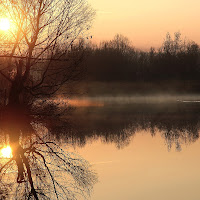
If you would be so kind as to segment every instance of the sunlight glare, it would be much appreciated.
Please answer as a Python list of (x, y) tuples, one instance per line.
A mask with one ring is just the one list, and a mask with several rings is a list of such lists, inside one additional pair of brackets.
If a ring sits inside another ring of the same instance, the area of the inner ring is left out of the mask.
[(1, 153), (1, 157), (7, 158), (11, 158), (12, 156), (12, 150), (10, 146), (5, 146), (7, 147), (2, 148), (0, 152), (1, 152), (0, 155)]
[(9, 30), (10, 28), (10, 23), (9, 19), (5, 18), (1, 18), (0, 21), (0, 30), (5, 31)]

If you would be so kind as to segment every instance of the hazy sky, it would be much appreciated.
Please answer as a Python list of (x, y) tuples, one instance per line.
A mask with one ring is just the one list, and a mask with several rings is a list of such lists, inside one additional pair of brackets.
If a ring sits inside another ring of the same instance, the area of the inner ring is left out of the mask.
[(93, 36), (93, 41), (97, 41), (109, 39), (112, 39), (116, 33), (120, 33), (128, 37), (132, 42), (134, 46), (141, 48), (148, 48), (151, 46), (158, 47), (163, 41), (167, 32), (173, 33), (179, 31), (182, 33), (183, 37), (187, 37), (187, 39), (193, 40), (200, 44), (200, 0), (191, 0), (193, 1), (185, 0), (120, 0), (88, 0), (97, 13), (95, 21), (92, 28), (91, 32)]

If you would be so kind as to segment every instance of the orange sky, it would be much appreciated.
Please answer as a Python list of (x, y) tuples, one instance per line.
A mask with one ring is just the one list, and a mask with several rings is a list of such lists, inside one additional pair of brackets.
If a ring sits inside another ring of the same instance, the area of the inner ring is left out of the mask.
[(162, 43), (164, 39), (167, 32), (173, 33), (179, 30), (185, 38), (196, 41), (198, 43), (200, 43), (200, 0), (194, 0), (190, 1), (186, 0), (125, 0), (121, 1), (117, 0), (88, 0), (97, 13), (96, 18), (91, 31), (93, 38), (94, 42), (102, 40), (112, 39), (114, 35), (118, 33), (122, 34), (130, 39), (135, 47), (144, 48), (148, 48), (152, 46), (157, 47)]

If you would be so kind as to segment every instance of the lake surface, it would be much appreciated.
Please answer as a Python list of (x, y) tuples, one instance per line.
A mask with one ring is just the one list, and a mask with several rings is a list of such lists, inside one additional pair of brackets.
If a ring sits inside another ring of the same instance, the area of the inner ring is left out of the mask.
[(97, 173), (100, 181), (95, 185), (91, 200), (119, 200), (123, 199), (130, 200), (155, 200), (159, 199), (166, 200), (172, 199), (183, 200), (199, 200), (200, 196), (200, 158), (199, 160), (200, 150), (199, 132), (200, 128), (200, 109), (199, 96), (169, 96), (160, 98), (156, 97), (98, 97), (73, 99), (68, 102), (74, 106), (78, 106), (71, 115), (66, 117), (74, 123), (69, 132), (64, 134), (64, 140), (68, 150), (77, 152), (92, 164), (93, 168)]
[(106, 144), (99, 140), (93, 142), (87, 145), (83, 148), (76, 148), (76, 151), (79, 153), (92, 164), (98, 175), (99, 179), (99, 183), (96, 184), (94, 188), (94, 192), (90, 199), (97, 200), (108, 199), (119, 200), (124, 199), (131, 200), (133, 199), (142, 200), (151, 199), (149, 200), (161, 199), (165, 200), (172, 199), (182, 199), (187, 200), (189, 199), (198, 200), (200, 196), (199, 185), (200, 187), (200, 162), (199, 158), (200, 152), (200, 145), (199, 141), (189, 146), (182, 147), (182, 151), (178, 152), (173, 149), (169, 152), (165, 143), (159, 135), (153, 138), (151, 136), (149, 132), (138, 132), (127, 147), (120, 150), (116, 148), (115, 144)]
[[(20, 163), (16, 164), (17, 157), (19, 162), (25, 154), (24, 160), (28, 158), (35, 187), (43, 196), (47, 194), (47, 199), (57, 199), (56, 194), (60, 195), (61, 199), (74, 199), (74, 195), (80, 200), (83, 195), (87, 195), (94, 184), (93, 192), (90, 197), (91, 200), (134, 200), (166, 200), (170, 199), (183, 200), (199, 200), (200, 194), (200, 163), (199, 159), (200, 151), (199, 137), (200, 129), (200, 96), (196, 95), (185, 96), (181, 95), (133, 96), (121, 96), (75, 97), (70, 99), (63, 97), (57, 97), (46, 101), (44, 106), (53, 108), (53, 114), (48, 112), (47, 115), (21, 116), (13, 111), (4, 119), (6, 123), (1, 123), (0, 138), (2, 147), (8, 144), (9, 139), (13, 141), (11, 147), (16, 148), (14, 159), (1, 157), (0, 167), (7, 163), (5, 173), (0, 173), (0, 200), (7, 196), (7, 199), (12, 199), (30, 196), (30, 187), (28, 183), (29, 178), (26, 171), (19, 172)], [(38, 105), (43, 101), (38, 99)], [(24, 148), (20, 149), (18, 143)], [(54, 192), (57, 187), (58, 193)], [(8, 159), (12, 161), (9, 165)], [(96, 184), (96, 177), (99, 178)]]

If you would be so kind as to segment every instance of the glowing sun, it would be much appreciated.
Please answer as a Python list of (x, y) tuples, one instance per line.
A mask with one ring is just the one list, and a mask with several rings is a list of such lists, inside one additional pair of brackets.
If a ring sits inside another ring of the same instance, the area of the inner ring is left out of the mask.
[(12, 150), (10, 146), (7, 146), (3, 148), (3, 150), (2, 148), (0, 152), (1, 156), (2, 157), (7, 158), (11, 158), (12, 156)]
[(10, 28), (10, 23), (9, 19), (5, 18), (1, 18), (0, 21), (0, 30), (5, 31), (9, 30)]

